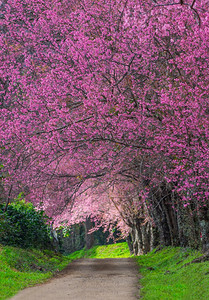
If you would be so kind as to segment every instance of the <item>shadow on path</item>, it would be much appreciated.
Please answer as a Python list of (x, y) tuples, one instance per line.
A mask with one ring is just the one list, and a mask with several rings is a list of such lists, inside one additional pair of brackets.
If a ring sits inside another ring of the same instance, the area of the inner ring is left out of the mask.
[(59, 272), (57, 276), (48, 281), (47, 283), (26, 289), (20, 292), (11, 299), (14, 300), (79, 300), (133, 300), (139, 299), (139, 286), (138, 281), (139, 279), (137, 267), (133, 259), (129, 258), (113, 258), (111, 259), (80, 259), (69, 264), (63, 271)]

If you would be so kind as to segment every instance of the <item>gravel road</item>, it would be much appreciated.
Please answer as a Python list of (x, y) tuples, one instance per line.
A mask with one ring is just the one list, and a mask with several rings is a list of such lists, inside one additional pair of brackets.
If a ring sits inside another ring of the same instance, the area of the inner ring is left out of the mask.
[(47, 283), (26, 289), (20, 292), (11, 299), (14, 300), (87, 300), (134, 300), (139, 299), (139, 289), (138, 280), (139, 278), (136, 266), (133, 259), (129, 258), (113, 258), (111, 259), (80, 259), (69, 264), (67, 268), (66, 268), (55, 277), (48, 281)]

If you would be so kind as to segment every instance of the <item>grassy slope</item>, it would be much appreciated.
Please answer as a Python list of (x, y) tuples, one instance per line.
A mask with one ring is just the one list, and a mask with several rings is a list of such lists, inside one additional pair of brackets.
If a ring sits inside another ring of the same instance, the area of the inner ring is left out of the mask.
[(142, 289), (141, 294), (144, 300), (200, 300), (198, 299), (205, 300), (209, 299), (209, 261), (201, 263), (195, 263), (185, 266), (184, 265), (202, 254), (193, 250), (169, 247), (155, 253), (154, 251), (146, 255), (138, 257), (136, 259), (140, 267), (140, 272), (143, 277), (141, 280)]
[(51, 251), (29, 250), (25, 250), (18, 248), (6, 246), (0, 246), (0, 298), (1, 300), (10, 298), (23, 288), (40, 283), (49, 278), (57, 271), (62, 269), (72, 260), (84, 257), (93, 258), (120, 257), (126, 257), (130, 256), (127, 244), (125, 242), (120, 244), (116, 244), (105, 246), (97, 246), (89, 250), (83, 250), (75, 252), (73, 254), (66, 256), (58, 255)]
[[(140, 273), (142, 274), (141, 285), (143, 286), (140, 293), (144, 300), (204, 300), (209, 299), (209, 262), (197, 263), (186, 266), (183, 265), (202, 254), (193, 250), (169, 247), (157, 252), (152, 252), (146, 255), (135, 258), (140, 266)], [(99, 258), (130, 257), (128, 247), (126, 243), (121, 243), (105, 246), (97, 246), (89, 250), (83, 250), (77, 251), (65, 257), (49, 251), (42, 252), (38, 250), (27, 250), (11, 247), (0, 247), (0, 299), (7, 299), (13, 295), (19, 290), (24, 288), (44, 281), (52, 276), (58, 270), (62, 270), (71, 260), (82, 258)]]
[(0, 299), (7, 299), (15, 294), (20, 290), (26, 287), (42, 282), (47, 279), (51, 277), (53, 273), (65, 267), (69, 262), (69, 258), (58, 255), (51, 251), (42, 252), (38, 250), (25, 250), (18, 248), (6, 246), (0, 246)]

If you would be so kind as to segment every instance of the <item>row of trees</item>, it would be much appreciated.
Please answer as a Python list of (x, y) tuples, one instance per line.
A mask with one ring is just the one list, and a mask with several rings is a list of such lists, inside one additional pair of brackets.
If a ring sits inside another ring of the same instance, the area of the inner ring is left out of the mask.
[(45, 210), (54, 220), (54, 225), (81, 222), (90, 216), (96, 225), (111, 229), (119, 227), (125, 236), (130, 233), (132, 251), (136, 254), (145, 253), (158, 244), (209, 248), (209, 228), (208, 177), (209, 153), (208, 148), (209, 126), (208, 88), (209, 80), (208, 67), (209, 61), (208, 50), (209, 34), (207, 1), (179, 1), (163, 0), (159, 1), (123, 0), (78, 0), (73, 2), (65, 0), (42, 1), (20, 0), (1, 0), (0, 37), (0, 110), (1, 159), (4, 175), (3, 183), (8, 192), (8, 201), (16, 193), (23, 191), (28, 199)]

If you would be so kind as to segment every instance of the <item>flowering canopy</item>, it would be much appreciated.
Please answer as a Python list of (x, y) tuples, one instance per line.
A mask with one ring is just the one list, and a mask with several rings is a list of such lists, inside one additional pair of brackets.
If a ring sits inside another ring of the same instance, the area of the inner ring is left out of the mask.
[[(108, 223), (121, 219), (121, 215), (131, 207), (131, 214), (140, 209), (141, 203), (145, 201), (151, 186), (158, 186), (164, 181), (172, 183), (175, 190), (179, 195), (185, 207), (195, 200), (198, 206), (208, 205), (209, 125), (208, 89), (209, 81), (209, 25), (208, 20), (209, 14), (207, 1), (137, 0), (78, 0), (73, 2), (64, 0), (43, 1), (19, 0), (2, 0), (0, 20), (0, 112), (1, 160), (4, 166), (5, 177), (4, 181), (5, 187), (12, 187), (14, 193), (24, 189), (27, 198), (38, 204), (42, 203), (49, 213), (60, 222), (63, 218), (69, 218), (75, 203), (73, 222), (82, 219), (80, 211), (105, 220), (104, 208), (109, 209), (110, 213), (106, 219)], [(112, 189), (119, 191), (112, 197), (111, 210), (108, 205)], [(126, 199), (135, 198), (138, 194), (138, 203)], [(99, 197), (92, 196), (99, 193)]]

